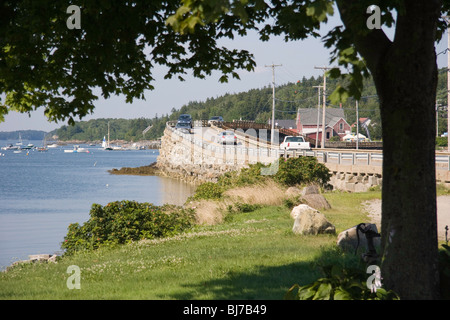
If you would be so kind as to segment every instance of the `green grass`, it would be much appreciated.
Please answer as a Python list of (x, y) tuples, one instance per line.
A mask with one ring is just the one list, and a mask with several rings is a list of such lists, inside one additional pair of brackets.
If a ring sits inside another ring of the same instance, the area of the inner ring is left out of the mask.
[[(293, 221), (286, 206), (274, 207), (264, 207), (252, 212), (235, 213), (222, 224), (214, 226), (197, 226), (187, 233), (171, 238), (119, 246), (114, 248), (104, 248), (91, 252), (83, 252), (61, 259), (57, 264), (47, 263), (25, 265), (0, 274), (0, 299), (193, 299), (197, 300), (228, 299), (281, 299), (293, 284), (306, 285), (321, 276), (317, 263), (321, 261), (331, 261), (335, 263), (352, 263), (354, 257), (345, 257), (335, 250), (336, 236), (329, 235), (309, 236), (300, 236), (292, 234)], [(380, 197), (380, 192), (357, 193), (330, 193), (325, 195), (333, 208), (322, 211), (335, 226), (338, 232), (367, 220), (359, 204), (364, 201)], [(66, 283), (69, 276), (66, 272), (69, 265), (78, 265), (81, 270), (81, 289), (68, 290)]]

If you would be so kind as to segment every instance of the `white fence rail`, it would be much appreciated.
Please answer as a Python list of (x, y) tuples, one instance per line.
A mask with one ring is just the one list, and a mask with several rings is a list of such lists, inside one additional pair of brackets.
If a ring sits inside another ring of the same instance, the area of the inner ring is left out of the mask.
[[(309, 156), (316, 157), (320, 162), (333, 164), (352, 165), (359, 165), (382, 166), (383, 158), (382, 151), (355, 150), (351, 151), (347, 149), (343, 150), (318, 149), (306, 150), (292, 150), (288, 151), (274, 148), (268, 148), (266, 144), (261, 147), (252, 144), (247, 147), (243, 144), (234, 146), (223, 145), (223, 146), (216, 145), (202, 139), (198, 139), (195, 135), (177, 130), (168, 123), (167, 128), (177, 135), (202, 149), (218, 154), (244, 156), (254, 158), (249, 163), (256, 162), (254, 159), (264, 159), (266, 164), (270, 163), (281, 157), (288, 158), (292, 157)], [(440, 155), (436, 154), (436, 169), (450, 171), (450, 155)]]

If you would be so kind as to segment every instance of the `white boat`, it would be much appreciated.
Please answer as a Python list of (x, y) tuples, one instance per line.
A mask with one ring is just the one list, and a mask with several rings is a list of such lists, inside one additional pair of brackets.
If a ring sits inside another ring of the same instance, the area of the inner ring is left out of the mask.
[(89, 150), (85, 148), (81, 148), (80, 146), (76, 145), (75, 144), (72, 150), (68, 149), (70, 150), (64, 150), (65, 153), (89, 153)]
[(47, 145), (47, 148), (57, 148), (58, 146), (59, 145), (55, 143), (53, 144)]
[(14, 146), (11, 144), (8, 145), (8, 146), (0, 148), (3, 150), (20, 150), (20, 147), (18, 146)]

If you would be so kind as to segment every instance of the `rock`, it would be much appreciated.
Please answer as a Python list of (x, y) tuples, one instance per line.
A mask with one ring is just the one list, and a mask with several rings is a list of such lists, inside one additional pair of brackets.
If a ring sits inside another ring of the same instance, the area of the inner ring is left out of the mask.
[(55, 255), (53, 255), (46, 261), (50, 262), (57, 263), (57, 257), (59, 256)]
[(319, 186), (312, 184), (303, 188), (301, 193), (302, 195), (303, 196), (311, 194), (320, 194)]
[[(301, 207), (300, 211), (296, 216), (294, 224), (292, 231), (296, 234), (306, 235), (329, 234), (335, 234), (335, 226), (329, 222), (323, 214), (316, 210), (306, 205), (308, 207), (308, 208)], [(304, 206), (305, 205), (301, 205), (296, 207)]]
[(34, 255), (30, 255), (28, 256), (30, 261), (46, 261), (52, 256), (49, 254), (36, 254)]
[(290, 214), (291, 218), (296, 219), (298, 215), (300, 215), (305, 212), (312, 211), (316, 211), (315, 209), (305, 204), (301, 204), (293, 208)]
[(323, 195), (319, 194), (308, 194), (302, 197), (302, 198), (306, 203), (308, 205), (313, 208), (317, 210), (330, 209), (331, 207), (330, 205)]
[(299, 188), (295, 187), (289, 187), (286, 191), (286, 195), (291, 196), (295, 196), (300, 195), (301, 191)]
[[(358, 231), (359, 237), (359, 246), (358, 243), (358, 237), (356, 231), (357, 226), (355, 226), (343, 231), (338, 235), (337, 240), (337, 245), (344, 250), (349, 250), (354, 251), (358, 248), (363, 248), (368, 249), (366, 235), (360, 231)], [(377, 228), (375, 224), (366, 223), (365, 225), (371, 230), (378, 233)], [(380, 247), (380, 237), (373, 237), (373, 241), (375, 248)]]

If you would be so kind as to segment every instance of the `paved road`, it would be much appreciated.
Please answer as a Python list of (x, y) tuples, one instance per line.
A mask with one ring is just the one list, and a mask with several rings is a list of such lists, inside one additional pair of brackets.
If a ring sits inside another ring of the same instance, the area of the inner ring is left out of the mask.
[[(450, 197), (450, 196), (441, 196), (437, 198), (438, 216), (438, 226), (439, 238), (441, 239), (445, 239), (445, 229), (444, 231), (445, 226), (449, 226), (450, 229)], [(450, 240), (450, 230), (449, 231), (448, 237)]]
[[(450, 226), (450, 195), (448, 196), (441, 196), (437, 197), (437, 204), (438, 226), (438, 236), (440, 240), (445, 240), (445, 226)], [(369, 212), (369, 217), (371, 217), (374, 223), (380, 226), (381, 211), (381, 200), (376, 200), (366, 204), (367, 211)], [(449, 231), (448, 237), (450, 240), (450, 229)]]

